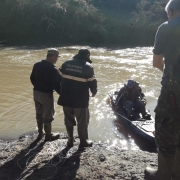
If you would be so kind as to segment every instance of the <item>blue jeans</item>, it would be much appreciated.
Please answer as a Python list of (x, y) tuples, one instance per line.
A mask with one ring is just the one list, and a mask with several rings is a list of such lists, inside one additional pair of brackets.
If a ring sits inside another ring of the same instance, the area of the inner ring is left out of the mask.
[(132, 108), (137, 109), (139, 109), (141, 114), (142, 114), (143, 117), (146, 113), (146, 111), (144, 103), (140, 100), (136, 100), (134, 103), (131, 101), (125, 101), (123, 104), (123, 105), (126, 109), (129, 117), (130, 116), (132, 115)]

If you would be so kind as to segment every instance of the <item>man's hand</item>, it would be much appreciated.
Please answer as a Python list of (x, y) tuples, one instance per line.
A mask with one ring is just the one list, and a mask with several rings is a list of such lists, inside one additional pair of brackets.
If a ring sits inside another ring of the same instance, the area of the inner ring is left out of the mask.
[(145, 107), (146, 105), (146, 100), (143, 99), (142, 102)]
[(143, 100), (143, 105), (146, 106), (146, 102), (144, 101)]
[(164, 66), (164, 62), (163, 55), (155, 55), (154, 53), (153, 60), (153, 67), (157, 68), (163, 72)]
[(119, 108), (116, 104), (115, 106), (115, 110), (118, 110)]

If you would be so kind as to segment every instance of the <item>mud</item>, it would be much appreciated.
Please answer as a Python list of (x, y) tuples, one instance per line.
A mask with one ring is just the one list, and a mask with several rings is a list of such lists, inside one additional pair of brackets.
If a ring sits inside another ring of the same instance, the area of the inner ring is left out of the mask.
[(74, 180), (72, 179), (81, 180), (110, 180), (114, 179), (121, 180), (144, 180), (144, 170), (147, 165), (150, 165), (156, 167), (157, 165), (157, 157), (156, 153), (151, 153), (139, 150), (130, 151), (124, 150), (117, 148), (108, 146), (107, 144), (102, 144), (94, 142), (93, 147), (84, 149), (78, 149), (79, 140), (76, 136), (76, 141), (74, 147), (69, 150), (66, 146), (67, 138), (67, 134), (61, 134), (60, 139), (52, 142), (44, 142), (44, 139), (40, 140), (41, 141), (36, 140), (37, 134), (34, 133), (26, 135), (22, 135), (18, 140), (14, 141), (4, 141), (0, 140), (0, 179), (3, 180)]

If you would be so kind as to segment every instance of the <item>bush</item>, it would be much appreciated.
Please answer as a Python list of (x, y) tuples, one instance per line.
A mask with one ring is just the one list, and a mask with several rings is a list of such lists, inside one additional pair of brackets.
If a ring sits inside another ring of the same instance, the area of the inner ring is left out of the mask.
[(35, 45), (50, 44), (81, 44), (104, 45), (115, 45), (125, 46), (134, 45), (132, 46), (141, 45), (152, 45), (153, 41), (152, 40), (158, 25), (167, 19), (164, 10), (166, 2), (165, 0), (0, 0), (0, 40), (8, 39), (8, 44), (22, 45), (27, 44)]

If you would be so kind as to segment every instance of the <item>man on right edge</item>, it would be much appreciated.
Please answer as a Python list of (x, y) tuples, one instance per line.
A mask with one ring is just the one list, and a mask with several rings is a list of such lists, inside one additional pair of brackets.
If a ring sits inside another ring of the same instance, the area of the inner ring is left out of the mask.
[(168, 15), (169, 21), (164, 23), (159, 27), (156, 35), (155, 44), (153, 51), (154, 55), (153, 60), (153, 66), (164, 72), (163, 73), (162, 86), (161, 93), (158, 100), (158, 103), (155, 109), (156, 116), (155, 119), (155, 138), (158, 149), (159, 147), (158, 158), (158, 168), (157, 170), (147, 167), (145, 171), (145, 180), (180, 180), (180, 0), (170, 0), (166, 6), (166, 10)]

